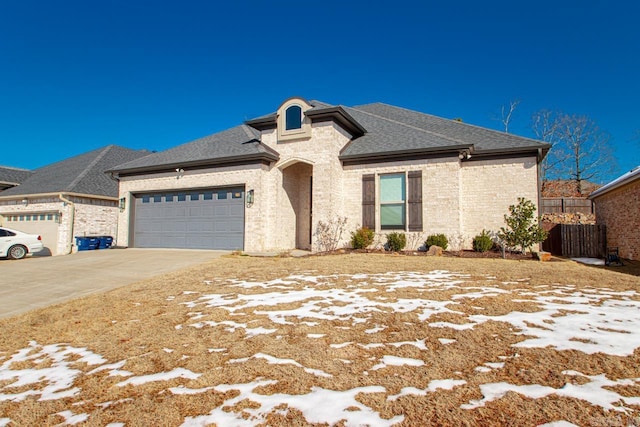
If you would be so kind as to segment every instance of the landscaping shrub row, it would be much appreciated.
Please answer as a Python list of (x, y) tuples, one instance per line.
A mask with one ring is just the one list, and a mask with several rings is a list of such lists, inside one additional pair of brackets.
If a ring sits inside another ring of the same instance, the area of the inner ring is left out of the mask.
[[(482, 253), (498, 249), (502, 250), (504, 255), (505, 250), (511, 251), (520, 249), (523, 254), (535, 244), (544, 241), (547, 233), (536, 223), (534, 214), (535, 206), (532, 202), (519, 197), (517, 205), (509, 206), (509, 215), (504, 216), (507, 227), (503, 227), (492, 237), (488, 231), (484, 230), (473, 238), (472, 244), (474, 251)], [(355, 249), (365, 249), (374, 243), (375, 232), (369, 228), (363, 227), (351, 233), (351, 246)], [(398, 252), (403, 250), (408, 242), (405, 234), (401, 232), (390, 232), (386, 237), (385, 249), (389, 251)], [(426, 251), (433, 246), (437, 246), (445, 250), (449, 247), (449, 240), (445, 234), (433, 234), (428, 236), (424, 244)], [(452, 238), (454, 248), (460, 249), (462, 242), (462, 236), (453, 236)]]

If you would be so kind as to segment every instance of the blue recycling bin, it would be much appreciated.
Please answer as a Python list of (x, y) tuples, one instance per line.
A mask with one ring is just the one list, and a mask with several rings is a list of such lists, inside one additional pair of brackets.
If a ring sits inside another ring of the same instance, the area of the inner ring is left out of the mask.
[(98, 249), (106, 249), (110, 248), (113, 242), (113, 237), (109, 236), (100, 236), (96, 238), (99, 240)]
[(97, 238), (93, 237), (81, 237), (75, 236), (76, 241), (76, 245), (79, 251), (93, 250), (97, 248), (99, 244), (99, 240)]

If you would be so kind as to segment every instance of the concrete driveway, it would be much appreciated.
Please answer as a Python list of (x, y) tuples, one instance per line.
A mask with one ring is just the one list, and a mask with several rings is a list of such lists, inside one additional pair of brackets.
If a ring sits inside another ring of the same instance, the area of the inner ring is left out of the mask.
[(50, 305), (94, 293), (102, 292), (158, 275), (209, 261), (230, 252), (224, 251), (160, 249), (117, 249), (85, 251), (65, 256), (47, 257), (30, 257), (16, 261), (0, 259), (0, 318), (7, 317), (33, 309)]

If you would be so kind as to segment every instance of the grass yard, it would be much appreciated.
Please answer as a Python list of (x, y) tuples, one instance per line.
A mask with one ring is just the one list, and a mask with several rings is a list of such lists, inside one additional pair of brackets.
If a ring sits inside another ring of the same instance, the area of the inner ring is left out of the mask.
[(256, 258), (233, 256), (119, 289), (0, 321), (0, 426), (69, 425), (114, 426), (187, 425), (251, 426), (255, 425), (422, 426), (430, 425), (599, 426), (640, 426), (640, 277), (572, 263), (400, 256), (373, 254), (348, 254), (302, 258)]

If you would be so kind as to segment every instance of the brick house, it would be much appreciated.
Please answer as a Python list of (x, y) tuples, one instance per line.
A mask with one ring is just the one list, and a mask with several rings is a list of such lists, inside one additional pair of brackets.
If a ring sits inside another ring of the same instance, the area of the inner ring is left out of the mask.
[(588, 197), (595, 203), (596, 223), (606, 225), (607, 247), (618, 247), (620, 256), (627, 259), (640, 260), (640, 165), (632, 170), (595, 191)]
[(150, 153), (146, 151), (136, 151), (114, 145), (110, 145), (33, 171), (19, 184), (0, 192), (0, 225), (25, 232), (41, 235), (45, 246), (44, 254), (56, 255), (69, 253), (74, 249), (74, 236), (97, 235), (116, 235), (118, 215), (118, 183), (103, 172), (118, 164), (136, 159)]
[(539, 196), (539, 164), (550, 147), (541, 142), (380, 103), (352, 107), (338, 106), (297, 98), (289, 98), (274, 113), (250, 120), (236, 127), (112, 168), (111, 173), (120, 180), (120, 196), (126, 206), (119, 219), (118, 243), (134, 247), (148, 247), (238, 249), (251, 252), (294, 249), (322, 250), (317, 232), (319, 223), (346, 217), (347, 221), (340, 245), (348, 245), (350, 232), (365, 225), (380, 234), (392, 231), (405, 232), (415, 248), (428, 234), (439, 233), (457, 237), (469, 248), (473, 237), (484, 229), (495, 230), (504, 225), (503, 216), (520, 196), (537, 203)]

